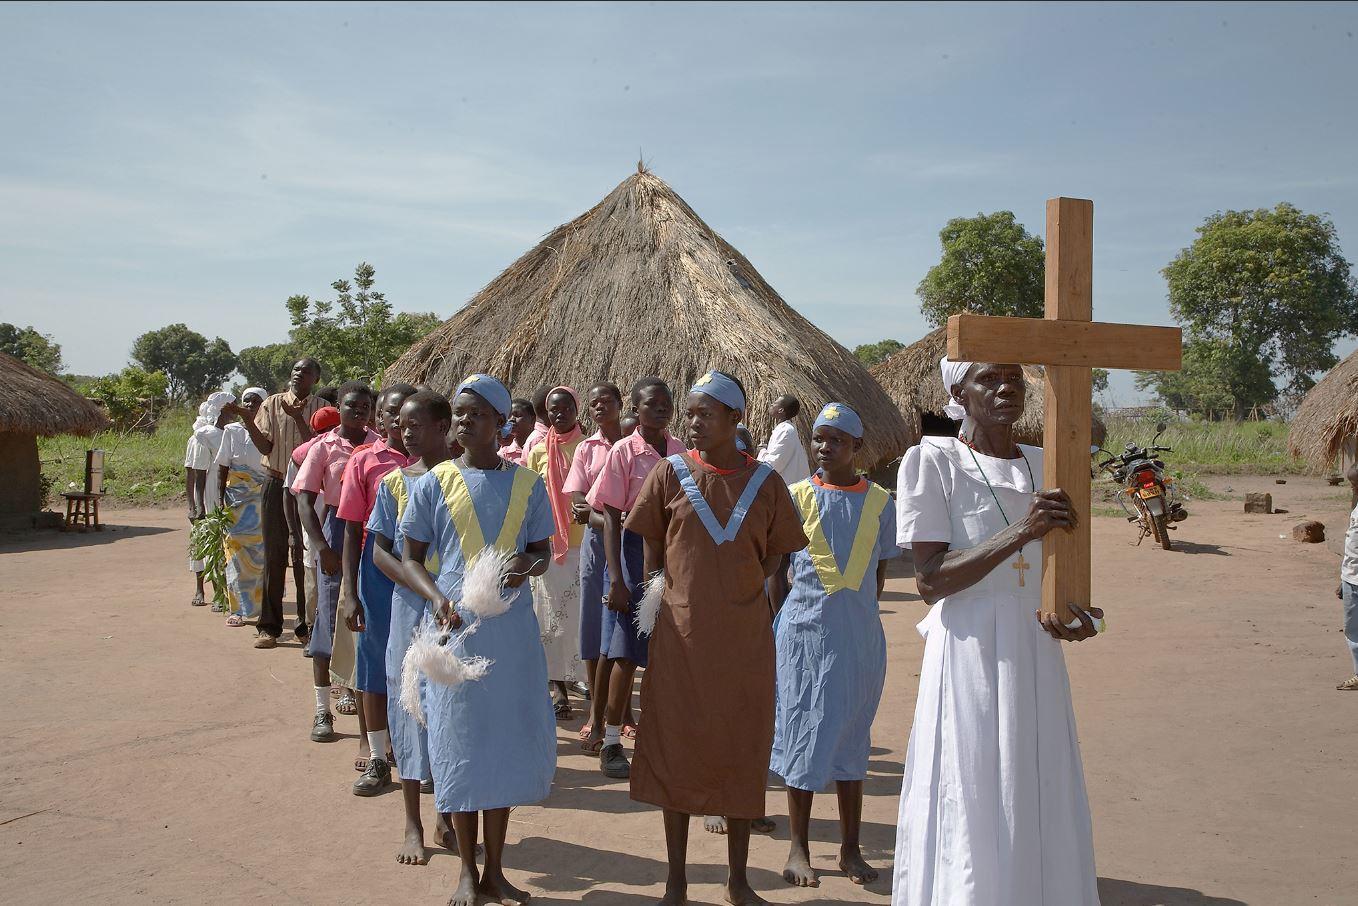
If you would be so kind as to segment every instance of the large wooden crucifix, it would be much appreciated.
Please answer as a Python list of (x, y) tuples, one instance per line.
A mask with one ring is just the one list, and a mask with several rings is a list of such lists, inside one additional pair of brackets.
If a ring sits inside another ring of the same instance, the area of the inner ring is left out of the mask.
[(948, 321), (948, 357), (953, 361), (1046, 365), (1043, 487), (1065, 489), (1079, 518), (1074, 531), (1052, 531), (1043, 540), (1042, 612), (1058, 614), (1067, 624), (1076, 618), (1070, 606), (1088, 607), (1091, 603), (1090, 514), (1091, 488), (1092, 367), (1177, 371), (1181, 366), (1181, 330), (1175, 328), (1092, 322), (1092, 201), (1060, 197), (1046, 201), (1045, 319), (954, 315)]

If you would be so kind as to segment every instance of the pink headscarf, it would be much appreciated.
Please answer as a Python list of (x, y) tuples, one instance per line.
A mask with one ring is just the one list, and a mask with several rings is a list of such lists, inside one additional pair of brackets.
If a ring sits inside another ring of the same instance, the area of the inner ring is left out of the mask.
[[(572, 513), (570, 496), (562, 489), (571, 465), (566, 454), (566, 447), (580, 438), (582, 433), (577, 421), (576, 426), (566, 434), (560, 434), (554, 426), (550, 427), (544, 438), (547, 458), (547, 490), (553, 514), (555, 532), (552, 538), (552, 552), (554, 561), (559, 564), (564, 563), (569, 549), (569, 535)], [(578, 394), (574, 389), (566, 386), (559, 386), (549, 391), (548, 398), (559, 392), (568, 393), (575, 402), (578, 416), (580, 401)]]

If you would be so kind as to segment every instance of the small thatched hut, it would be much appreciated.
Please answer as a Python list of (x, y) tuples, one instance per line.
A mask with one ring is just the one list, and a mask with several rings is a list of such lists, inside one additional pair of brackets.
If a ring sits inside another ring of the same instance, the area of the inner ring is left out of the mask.
[(97, 406), (75, 392), (60, 380), (0, 352), (0, 384), (6, 388), (0, 396), (0, 526), (16, 527), (33, 524), (34, 517), (42, 509), (41, 474), (36, 437), (60, 434), (90, 435), (108, 426), (108, 419)]
[[(939, 361), (947, 352), (946, 328), (939, 328), (872, 367), (869, 371), (900, 409), (914, 433), (926, 435), (957, 435), (958, 424), (943, 414), (948, 395), (941, 385)], [(1045, 379), (1040, 366), (1024, 366), (1027, 385), (1024, 414), (1016, 427), (1017, 441), (1038, 446), (1042, 445)], [(1107, 429), (1096, 415), (1092, 426), (1094, 443), (1102, 443)]]
[(1288, 437), (1289, 451), (1307, 461), (1316, 471), (1338, 471), (1341, 475), (1358, 456), (1358, 352), (1355, 352), (1325, 375), (1304, 397), (1291, 422)]
[(419, 342), (387, 370), (388, 379), (427, 384), (448, 392), (469, 372), (484, 371), (502, 378), (521, 396), (544, 384), (570, 384), (582, 390), (598, 380), (613, 380), (626, 391), (635, 378), (656, 373), (682, 393), (710, 367), (739, 376), (749, 392), (748, 426), (756, 439), (766, 438), (773, 426), (766, 409), (779, 394), (792, 393), (804, 403), (799, 426), (805, 438), (820, 406), (835, 399), (856, 407), (867, 427), (863, 464), (870, 466), (898, 456), (917, 439), (889, 398), (851, 354), (790, 307), (741, 254), (718, 235), (664, 182), (641, 167), (594, 207), (556, 229), (491, 282), (440, 328)]

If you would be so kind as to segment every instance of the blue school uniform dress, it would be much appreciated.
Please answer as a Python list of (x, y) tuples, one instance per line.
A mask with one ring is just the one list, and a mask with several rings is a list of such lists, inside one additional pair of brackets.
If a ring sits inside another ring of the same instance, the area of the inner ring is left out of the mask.
[(791, 557), (791, 590), (780, 612), (775, 626), (777, 697), (774, 746), (770, 767), (792, 788), (819, 792), (832, 781), (865, 780), (870, 750), (870, 731), (880, 701), (886, 672), (886, 646), (877, 597), (878, 562), (900, 555), (895, 541), (895, 508), (887, 491), (867, 481), (865, 491), (834, 489), (807, 479), (790, 487), (811, 544)]
[(365, 532), (358, 572), (358, 591), (364, 612), (364, 630), (357, 634), (356, 673), (356, 688), (363, 692), (386, 695), (388, 690), (386, 666), (386, 650), (388, 641), (392, 602), (395, 585), (374, 563), (374, 538), (370, 532)]
[[(400, 704), (403, 662), (415, 630), (428, 610), (427, 602), (416, 593), (403, 586), (394, 586), (384, 661), (386, 686), (390, 690), (387, 702), (388, 727), (399, 776), (405, 780), (432, 780), (426, 728)], [(400, 530), (400, 521), (406, 509), (412, 484), (423, 472), (412, 477), (402, 469), (396, 469), (384, 476), (378, 488), (373, 509), (367, 524), (369, 540), (380, 534), (392, 541), (392, 555), (400, 560), (404, 537)], [(431, 552), (426, 561), (426, 568), (437, 574), (437, 556)]]
[[(618, 613), (604, 606), (600, 616), (600, 656), (609, 659), (625, 659), (642, 668), (647, 667), (649, 658), (649, 638), (640, 635), (636, 622), (637, 609), (645, 593), (646, 576), (644, 566), (644, 537), (623, 528), (620, 539), (623, 579), (630, 594), (630, 607), (627, 613)], [(601, 583), (605, 595), (612, 582), (605, 562)]]
[(506, 614), (482, 621), (474, 635), (461, 634), (477, 618), (460, 606), (462, 579), (468, 564), (464, 548), (472, 558), (489, 547), (522, 552), (529, 543), (548, 540), (556, 530), (544, 483), (536, 472), (505, 462), (495, 470), (464, 469), (447, 460), (414, 482), (400, 525), (405, 539), (427, 542), (438, 556), (437, 586), (457, 607), (464, 629), (454, 631), (451, 643), (460, 657), (482, 656), (493, 662), (485, 678), (450, 687), (431, 682), (424, 688), (430, 758), (439, 812), (471, 812), (540, 802), (549, 794), (556, 764), (556, 722), (547, 689), (547, 668), (529, 582), (520, 585)]
[(581, 607), (579, 629), (579, 650), (582, 661), (594, 660), (600, 657), (603, 612), (605, 608), (603, 602), (607, 589), (605, 582), (606, 558), (602, 534), (587, 526), (583, 536), (580, 554)]
[[(341, 590), (342, 571), (334, 574), (327, 573), (320, 565), (319, 551), (316, 556), (316, 611), (314, 627), (308, 645), (310, 656), (332, 657), (334, 638)], [(327, 545), (337, 551), (343, 548), (346, 524), (337, 514), (335, 507), (327, 506), (321, 519), (323, 535)]]

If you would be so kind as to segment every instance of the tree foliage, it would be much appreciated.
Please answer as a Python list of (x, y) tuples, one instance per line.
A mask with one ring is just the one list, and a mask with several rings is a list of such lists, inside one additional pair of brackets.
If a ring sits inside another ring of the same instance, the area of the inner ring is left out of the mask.
[(1223, 340), (1206, 339), (1188, 342), (1184, 344), (1182, 370), (1175, 372), (1138, 371), (1134, 382), (1139, 390), (1153, 390), (1165, 406), (1175, 409), (1211, 413), (1218, 418), (1227, 415), (1239, 416), (1256, 402), (1272, 400), (1276, 393), (1268, 367), (1256, 356), (1242, 355)]
[(1009, 210), (950, 220), (940, 233), (942, 257), (939, 263), (931, 268), (917, 288), (923, 314), (933, 327), (943, 326), (951, 314), (966, 312), (995, 316), (1042, 317), (1044, 312), (1044, 246), (1041, 238), (1028, 233)]
[[(1168, 284), (1171, 312), (1186, 327), (1185, 375), (1155, 379), (1156, 387), (1193, 387), (1214, 400), (1227, 393), (1236, 416), (1242, 416), (1251, 406), (1272, 401), (1278, 395), (1272, 377), (1284, 380), (1290, 393), (1302, 393), (1314, 383), (1312, 375), (1329, 369), (1338, 361), (1332, 349), (1336, 338), (1353, 332), (1358, 324), (1358, 289), (1340, 249), (1333, 222), (1326, 216), (1307, 214), (1285, 202), (1270, 210), (1230, 211), (1209, 216), (1197, 230), (1198, 238), (1162, 270)], [(1190, 346), (1198, 369), (1221, 368), (1220, 377), (1195, 383), (1186, 373)]]
[(53, 341), (51, 336), (40, 333), (31, 326), (21, 328), (9, 323), (0, 323), (0, 351), (20, 360), (35, 368), (53, 374), (61, 372), (63, 365), (60, 345)]
[(96, 378), (87, 390), (88, 395), (103, 404), (109, 416), (119, 428), (131, 428), (155, 401), (166, 397), (169, 381), (165, 373), (158, 371), (149, 371), (133, 366), (127, 366), (120, 373)]
[(211, 341), (180, 322), (139, 336), (134, 342), (131, 355), (133, 361), (149, 372), (162, 371), (168, 379), (169, 398), (179, 402), (197, 399), (219, 388), (236, 367), (237, 359), (227, 343), (219, 337)]
[(875, 343), (858, 345), (852, 352), (864, 367), (871, 367), (883, 361), (891, 355), (904, 348), (903, 344), (893, 339), (884, 339)]
[(366, 262), (356, 267), (353, 282), (342, 278), (330, 284), (337, 294), (334, 301), (312, 300), (307, 295), (293, 295), (286, 302), (292, 324), (290, 335), (295, 349), (320, 360), (329, 380), (336, 383), (360, 379), (379, 384), (384, 370), (416, 341), (441, 323), (437, 315), (430, 313), (394, 313), (384, 293), (375, 290), (375, 269)]
[(237, 369), (245, 379), (244, 387), (260, 386), (270, 393), (278, 392), (288, 383), (292, 365), (303, 355), (293, 342), (284, 342), (240, 349), (237, 358)]

